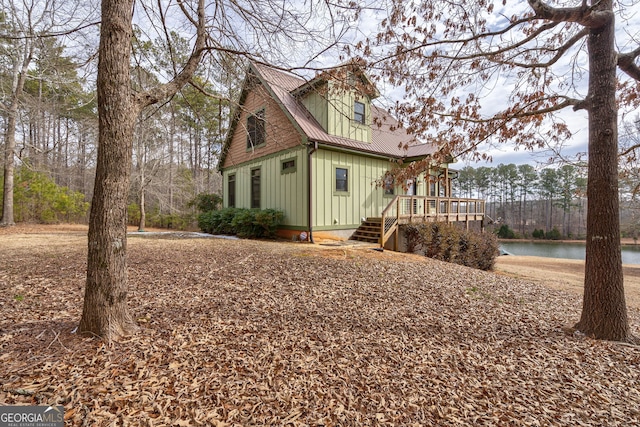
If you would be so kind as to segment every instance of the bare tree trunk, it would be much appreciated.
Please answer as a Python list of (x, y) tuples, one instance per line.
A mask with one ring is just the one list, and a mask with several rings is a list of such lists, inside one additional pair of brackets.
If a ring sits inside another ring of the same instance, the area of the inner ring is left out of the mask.
[(175, 116), (174, 108), (175, 107), (171, 106), (171, 123), (170, 127), (169, 150), (169, 214), (173, 216), (174, 210), (174, 179), (173, 174), (174, 152), (174, 140), (176, 135)]
[(133, 133), (139, 110), (134, 103), (130, 87), (130, 64), (131, 38), (133, 34), (131, 19), (133, 0), (103, 0), (102, 5), (102, 24), (100, 40), (97, 87), (99, 122), (99, 134), (96, 176), (89, 223), (87, 276), (83, 312), (78, 331), (114, 339), (131, 334), (137, 327), (128, 309), (127, 302), (128, 287), (126, 265), (126, 210), (132, 161)]
[(140, 195), (139, 193), (140, 205), (139, 207), (140, 211), (140, 218), (138, 227), (138, 231), (142, 232), (145, 229), (146, 223), (145, 198), (145, 189), (143, 185), (140, 188)]
[(139, 154), (138, 158), (140, 175), (139, 178), (140, 181), (139, 186), (139, 207), (140, 215), (138, 227), (138, 231), (144, 231), (146, 224), (145, 197), (146, 178), (145, 174), (146, 168), (146, 152), (145, 147), (141, 148), (142, 154)]
[(5, 139), (5, 156), (4, 173), (2, 218), (0, 220), (0, 226), (11, 226), (15, 225), (14, 216), (14, 180), (16, 140), (15, 138), (19, 101), (20, 96), (23, 90), (27, 75), (27, 71), (33, 55), (33, 42), (25, 40), (23, 63), (16, 63), (14, 69), (13, 74), (11, 102), (7, 114), (7, 123)]
[(113, 340), (130, 334), (138, 329), (128, 309), (127, 302), (128, 289), (126, 263), (126, 234), (127, 202), (131, 173), (135, 123), (143, 108), (172, 96), (193, 76), (200, 61), (205, 44), (205, 27), (204, 0), (198, 0), (197, 35), (194, 50), (184, 67), (174, 79), (149, 91), (132, 94), (130, 75), (133, 0), (102, 0), (97, 87), (99, 130), (96, 176), (89, 223), (87, 276), (82, 317), (80, 321), (79, 332)]
[(629, 330), (624, 292), (619, 229), (619, 205), (617, 163), (617, 110), (615, 94), (616, 86), (616, 66), (617, 58), (614, 47), (615, 31), (611, 0), (604, 0), (597, 8), (603, 11), (611, 11), (611, 18), (604, 26), (592, 28), (588, 40), (588, 47), (590, 68), (589, 94), (586, 107), (589, 113), (589, 151), (587, 197), (588, 202), (587, 215), (587, 233), (584, 296), (581, 320), (574, 326), (577, 330), (601, 339), (627, 341), (632, 339)]

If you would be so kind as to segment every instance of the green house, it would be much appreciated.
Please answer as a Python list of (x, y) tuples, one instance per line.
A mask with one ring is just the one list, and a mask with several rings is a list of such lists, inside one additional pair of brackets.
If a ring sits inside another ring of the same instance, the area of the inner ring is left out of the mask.
[[(401, 160), (405, 163), (434, 155), (438, 147), (420, 143), (399, 126), (398, 122), (385, 111), (371, 103), (379, 94), (365, 74), (355, 64), (348, 64), (307, 81), (291, 74), (262, 65), (252, 64), (248, 69), (241, 94), (221, 156), (219, 168), (223, 175), (224, 206), (283, 210), (286, 217), (279, 233), (283, 237), (299, 236), (346, 239), (352, 237), (357, 229), (372, 242), (385, 243), (385, 231), (380, 219), (386, 214), (393, 216), (399, 224), (405, 216), (433, 220), (443, 214), (441, 201), (450, 198), (450, 181), (455, 175), (449, 174), (447, 165), (440, 165), (402, 185), (376, 185), (376, 181)], [(445, 220), (461, 220), (448, 212)], [(457, 205), (456, 210), (470, 210), (468, 206)], [(368, 225), (371, 230), (370, 237), (363, 231)], [(481, 219), (474, 213), (473, 220)]]

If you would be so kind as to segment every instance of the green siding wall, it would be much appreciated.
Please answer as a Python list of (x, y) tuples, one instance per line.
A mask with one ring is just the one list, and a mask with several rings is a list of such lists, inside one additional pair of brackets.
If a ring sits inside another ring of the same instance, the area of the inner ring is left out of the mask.
[[(364, 142), (371, 142), (371, 102), (369, 98), (357, 96), (354, 92), (343, 93), (335, 90), (330, 90), (328, 114), (327, 131), (330, 134), (344, 137)], [(354, 121), (354, 102), (356, 100), (363, 103), (365, 107), (365, 124), (361, 124)]]
[(327, 99), (316, 91), (312, 91), (303, 98), (302, 101), (303, 104), (319, 123), (326, 132), (328, 128), (328, 118), (327, 120), (328, 104)]
[[(236, 174), (236, 208), (250, 208), (250, 184), (251, 170), (259, 167), (261, 171), (261, 209), (278, 209), (285, 212), (284, 225), (300, 227), (306, 226), (308, 221), (307, 214), (308, 199), (307, 194), (307, 171), (306, 148), (302, 148), (275, 154), (252, 162), (248, 162), (237, 167), (225, 169), (223, 173), (224, 185), (223, 190), (224, 206), (228, 207), (228, 197), (227, 192), (229, 175)], [(295, 171), (282, 173), (282, 162), (291, 159), (295, 159)]]
[[(379, 216), (388, 203), (392, 200), (393, 196), (385, 196), (382, 188), (376, 187), (375, 180), (382, 176), (390, 166), (389, 160), (371, 158), (342, 152), (320, 149), (312, 156), (312, 174), (314, 183), (312, 212), (314, 228), (323, 229), (356, 228), (360, 223), (362, 217), (372, 217)], [(349, 172), (349, 191), (345, 193), (336, 193), (335, 188), (335, 167), (347, 168)]]
[[(352, 139), (363, 142), (371, 142), (371, 101), (368, 97), (358, 96), (353, 92), (349, 92), (345, 93), (341, 90), (328, 88), (329, 90), (324, 86), (314, 91), (311, 91), (302, 98), (301, 101), (328, 134)], [(364, 104), (365, 108), (365, 124), (361, 124), (354, 121), (354, 101), (358, 101)]]

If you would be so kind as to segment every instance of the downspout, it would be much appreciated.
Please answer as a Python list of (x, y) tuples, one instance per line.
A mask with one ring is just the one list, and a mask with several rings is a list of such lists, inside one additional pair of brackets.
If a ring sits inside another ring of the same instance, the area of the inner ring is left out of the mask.
[(312, 201), (312, 155), (317, 151), (318, 147), (317, 141), (313, 141), (313, 143), (310, 142), (307, 147), (308, 157), (308, 195), (308, 218), (309, 240), (311, 243), (315, 243), (313, 239), (312, 226), (313, 222), (312, 209), (313, 206)]

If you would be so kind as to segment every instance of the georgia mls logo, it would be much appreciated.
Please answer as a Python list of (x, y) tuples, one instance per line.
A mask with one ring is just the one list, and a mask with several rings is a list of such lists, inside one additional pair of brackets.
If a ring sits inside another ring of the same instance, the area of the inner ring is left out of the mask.
[(64, 406), (0, 406), (0, 427), (64, 427)]

